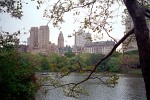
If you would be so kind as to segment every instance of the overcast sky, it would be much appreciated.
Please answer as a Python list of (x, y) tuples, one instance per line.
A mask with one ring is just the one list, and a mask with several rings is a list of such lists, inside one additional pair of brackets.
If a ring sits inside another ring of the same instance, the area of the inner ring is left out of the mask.
[[(35, 2), (29, 2), (28, 4), (24, 4), (23, 7), (23, 15), (24, 15), (21, 20), (13, 18), (11, 18), (9, 14), (0, 14), (0, 25), (4, 31), (13, 32), (18, 31), (16, 30), (21, 30), (21, 32), (27, 32), (27, 34), (25, 35), (21, 35), (20, 37), (21, 41), (26, 41), (29, 36), (29, 31), (31, 27), (38, 27), (42, 25), (46, 25), (48, 21), (49, 20), (45, 20), (42, 16), (43, 16), (44, 8), (45, 10), (46, 6), (42, 6), (38, 11), (36, 7), (37, 3)], [(57, 44), (57, 42), (58, 36), (60, 31), (62, 31), (64, 36), (65, 41), (65, 45), (74, 45), (74, 39), (73, 37), (69, 38), (68, 37), (69, 34), (73, 33), (74, 28), (75, 29), (77, 30), (79, 25), (74, 23), (74, 19), (72, 15), (72, 13), (69, 13), (65, 14), (65, 22), (66, 23), (62, 24), (62, 28), (63, 29), (59, 30), (56, 28), (55, 28), (50, 24), (49, 23), (50, 33), (50, 41), (53, 43)], [(118, 39), (122, 37), (123, 35), (124, 30), (124, 26), (121, 23), (121, 16), (114, 18), (114, 20), (115, 24), (113, 25), (114, 29), (111, 33), (112, 36)], [(104, 39), (102, 40), (110, 40), (107, 35), (104, 35)], [(116, 13), (120, 15), (120, 13), (123, 7), (121, 7), (121, 10), (117, 12)]]

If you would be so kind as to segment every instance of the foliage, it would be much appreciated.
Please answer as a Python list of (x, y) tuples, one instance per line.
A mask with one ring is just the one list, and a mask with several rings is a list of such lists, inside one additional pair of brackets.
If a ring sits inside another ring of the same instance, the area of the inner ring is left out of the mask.
[(47, 57), (43, 57), (41, 61), (41, 69), (44, 70), (49, 70), (50, 69), (48, 61), (46, 58)]
[(119, 51), (116, 51), (110, 56), (113, 57), (119, 57), (123, 54), (118, 52)]
[(91, 54), (87, 61), (88, 65), (92, 65), (96, 64), (99, 60), (99, 59), (103, 59), (101, 58), (105, 56), (101, 54)]
[(8, 13), (12, 16), (10, 17), (14, 17), (20, 19), (21, 19), (23, 15), (22, 7), (22, 3), (24, 3), (20, 0), (15, 1), (17, 0), (1, 0), (0, 3), (0, 12), (3, 13)]
[(122, 57), (120, 57), (121, 67), (122, 71), (126, 71), (126, 73), (132, 68), (137, 69), (135, 68), (140, 68), (139, 63), (139, 59), (138, 52), (136, 51), (130, 51), (132, 52), (128, 52), (124, 53)]
[(139, 55), (138, 50), (132, 50), (134, 51), (130, 51), (123, 53), (126, 55), (138, 55), (138, 53)]
[(72, 56), (76, 56), (74, 55), (76, 54), (71, 51), (67, 52), (66, 51), (64, 55), (69, 58), (74, 57)]
[[(29, 62), (24, 58), (18, 54), (17, 49), (17, 45), (13, 45), (15, 44), (14, 40), (13, 35), (8, 35), (10, 34), (4, 35), (0, 34), (1, 35), (0, 42), (0, 94), (0, 99), (5, 100), (21, 100), (19, 99), (28, 100), (33, 100), (37, 89), (36, 82), (35, 74), (34, 73), (32, 67), (31, 67)], [(25, 98), (22, 98), (23, 97)]]
[(113, 57), (111, 58), (110, 59), (107, 64), (108, 67), (109, 65), (109, 71), (114, 72), (119, 72), (120, 68), (120, 62), (118, 58)]

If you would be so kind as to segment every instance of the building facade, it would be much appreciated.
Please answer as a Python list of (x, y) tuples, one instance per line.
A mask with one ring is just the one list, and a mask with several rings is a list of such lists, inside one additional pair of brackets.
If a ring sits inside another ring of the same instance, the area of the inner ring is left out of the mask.
[(88, 33), (84, 32), (86, 31), (80, 30), (79, 31), (75, 33), (75, 43), (73, 47), (72, 52), (74, 52), (76, 54), (80, 54), (84, 52), (84, 47), (86, 43), (91, 43), (92, 41), (91, 35), (88, 31)]
[(86, 44), (84, 43), (91, 42), (91, 34), (89, 33), (84, 32), (86, 31), (80, 30), (79, 31), (75, 33), (75, 45), (78, 47), (82, 47)]
[(64, 48), (64, 39), (62, 31), (60, 31), (58, 38), (58, 48)]
[(38, 27), (31, 27), (30, 32), (30, 36), (28, 41), (29, 43), (29, 50), (32, 51), (38, 48)]
[(49, 29), (48, 25), (44, 26), (40, 26), (39, 28), (38, 41), (38, 45), (39, 43), (38, 48), (39, 49), (41, 53), (45, 53), (48, 52), (49, 46)]
[(57, 47), (58, 45), (58, 50), (59, 54), (63, 54), (64, 48), (64, 39), (62, 31), (60, 31), (58, 38), (58, 43)]
[(28, 47), (29, 45), (28, 50), (28, 51), (34, 53), (38, 53), (47, 54), (51, 52), (56, 52), (56, 50), (53, 50), (57, 47), (56, 46), (55, 44), (50, 42), (49, 40), (50, 32), (48, 25), (44, 26), (40, 26), (39, 28), (37, 27), (31, 27), (30, 32), (30, 36), (28, 40), (27, 39), (28, 43)]
[(111, 51), (115, 44), (115, 42), (111, 41), (98, 41), (100, 42), (96, 42), (86, 43), (84, 47), (84, 53), (89, 53), (102, 54), (106, 55), (107, 54)]

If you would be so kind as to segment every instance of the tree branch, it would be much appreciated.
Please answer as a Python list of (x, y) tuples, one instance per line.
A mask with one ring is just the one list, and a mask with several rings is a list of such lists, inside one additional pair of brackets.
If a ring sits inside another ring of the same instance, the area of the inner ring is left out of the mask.
[(117, 40), (111, 36), (105, 27), (103, 27), (104, 30), (108, 36), (112, 39), (113, 39), (114, 42), (117, 43)]
[(146, 13), (145, 12), (145, 16), (148, 18), (150, 18), (150, 15)]
[(123, 38), (119, 40), (117, 44), (115, 44), (115, 45), (111, 51), (103, 58), (96, 63), (94, 68), (91, 72), (88, 76), (86, 76), (88, 77), (83, 80), (79, 82), (74, 85), (73, 89), (78, 85), (88, 80), (89, 78), (90, 80), (91, 75), (94, 73), (98, 66), (99, 65), (106, 59), (112, 55), (112, 54), (121, 43), (129, 36), (133, 33), (134, 33), (134, 29), (132, 29), (125, 35), (123, 36), (125, 37), (121, 37)]
[[(112, 54), (121, 43), (128, 37), (133, 33), (134, 33), (134, 29), (133, 29), (131, 30), (127, 33), (127, 34), (122, 37), (123, 38), (119, 40), (118, 43), (116, 43), (111, 51), (103, 58), (97, 62), (92, 70), (91, 70), (89, 75), (84, 79), (83, 80), (76, 83), (72, 83), (60, 84), (49, 84), (51, 85), (47, 84), (43, 84), (43, 86), (52, 86), (52, 88), (50, 88), (47, 90), (45, 91), (49, 91), (57, 88), (63, 88), (64, 86), (68, 86), (70, 90), (70, 92), (75, 93), (73, 92), (78, 93), (77, 89), (76, 91), (78, 85), (81, 84), (90, 79), (99, 79), (99, 81), (100, 81), (104, 84), (110, 87), (114, 87), (116, 85), (114, 84), (113, 86), (109, 85), (109, 83), (103, 81), (100, 77), (96, 76), (95, 77), (91, 77), (93, 73), (94, 73), (98, 66), (99, 65), (106, 59), (112, 55)], [(80, 67), (80, 69), (84, 71), (84, 68), (83, 70), (80, 64), (80, 62), (78, 62), (78, 63)], [(69, 95), (72, 96), (74, 95)]]
[(150, 18), (150, 9), (146, 8), (145, 9), (145, 16), (148, 18)]
[(104, 58), (97, 62), (98, 63), (94, 66), (97, 66), (103, 61), (109, 57), (116, 49), (125, 39), (133, 33), (134, 33), (134, 29), (132, 29), (125, 35), (123, 36), (125, 37), (121, 37), (123, 38), (119, 40), (117, 44), (115, 44), (115, 46), (113, 48)]
[(145, 7), (145, 11), (150, 14), (150, 9), (146, 8)]
[(84, 69), (86, 70), (84, 70), (81, 65), (80, 61), (78, 59), (78, 62), (77, 62), (80, 68), (79, 70), (86, 71), (93, 71), (89, 69), (89, 70)]

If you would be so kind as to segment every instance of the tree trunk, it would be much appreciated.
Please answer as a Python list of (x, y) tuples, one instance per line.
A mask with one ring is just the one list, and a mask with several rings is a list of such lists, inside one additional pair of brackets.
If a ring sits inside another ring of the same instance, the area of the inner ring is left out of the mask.
[(134, 26), (134, 32), (136, 39), (138, 47), (139, 55), (139, 59), (142, 72), (145, 84), (145, 85), (147, 100), (150, 100), (150, 45), (149, 32), (146, 22), (145, 16), (145, 12), (144, 7), (140, 5), (137, 1), (138, 0), (124, 0), (124, 2), (130, 15), (132, 18)]

